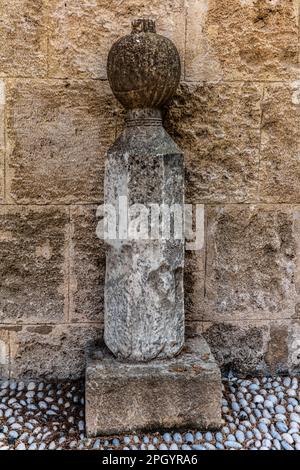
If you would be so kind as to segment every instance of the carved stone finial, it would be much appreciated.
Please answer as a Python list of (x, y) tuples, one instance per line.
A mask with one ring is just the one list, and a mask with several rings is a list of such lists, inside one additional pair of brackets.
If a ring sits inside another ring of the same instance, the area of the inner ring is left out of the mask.
[(131, 34), (124, 37), (117, 41), (112, 47), (109, 53), (108, 58), (107, 70), (109, 82), (113, 92), (116, 97), (126, 109), (149, 108), (159, 108), (173, 96), (179, 83), (181, 70), (179, 54), (175, 46), (172, 41), (165, 37), (155, 33), (155, 21), (147, 19), (138, 19), (132, 22), (133, 29)]

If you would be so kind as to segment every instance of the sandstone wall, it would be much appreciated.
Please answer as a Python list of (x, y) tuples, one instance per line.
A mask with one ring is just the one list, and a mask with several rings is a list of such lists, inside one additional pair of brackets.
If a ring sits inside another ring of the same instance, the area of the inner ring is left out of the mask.
[(130, 19), (146, 15), (157, 20), (157, 30), (173, 39), (180, 52), (183, 66), (181, 87), (166, 112), (166, 127), (186, 153), (186, 195), (189, 202), (205, 204), (206, 246), (199, 252), (188, 252), (186, 266), (186, 306), (188, 335), (203, 332), (224, 370), (240, 372), (300, 371), (300, 119), (299, 26), (300, 0), (0, 0), (0, 366), (0, 376), (18, 376), (77, 377), (82, 375), (86, 356), (102, 339), (104, 263), (104, 249), (95, 234), (97, 204), (102, 201), (104, 155), (122, 124), (122, 114), (110, 91), (106, 78), (106, 55), (113, 40), (130, 31)]

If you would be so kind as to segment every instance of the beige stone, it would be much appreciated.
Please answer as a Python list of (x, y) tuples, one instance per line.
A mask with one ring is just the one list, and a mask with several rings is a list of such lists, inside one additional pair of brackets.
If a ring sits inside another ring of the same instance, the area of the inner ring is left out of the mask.
[(270, 322), (270, 339), (269, 343), (268, 350), (265, 357), (266, 364), (268, 368), (268, 371), (272, 374), (287, 372), (289, 366), (288, 362), (289, 354), (289, 342), (288, 338), (291, 321), (280, 321), (276, 322)]
[(185, 38), (185, 17), (184, 0), (167, 0), (163, 2), (158, 0), (143, 3), (139, 0), (128, 0), (124, 1), (114, 0), (83, 0), (79, 2), (75, 0), (51, 0), (50, 5), (49, 71), (51, 77), (81, 77), (106, 78), (106, 67), (107, 55), (112, 43), (125, 34), (129, 34), (131, 30), (131, 20), (141, 17), (149, 17), (157, 21), (157, 32), (173, 39), (183, 59)]
[(190, 251), (185, 252), (184, 284), (185, 304), (185, 318), (187, 323), (196, 322), (202, 319), (203, 315), (203, 310), (202, 312), (205, 290), (204, 292), (205, 284), (205, 250), (204, 247), (200, 250)]
[(9, 376), (9, 356), (10, 358), (9, 351), (9, 331), (6, 329), (0, 326), (0, 378), (8, 378)]
[(27, 77), (39, 77), (46, 76), (47, 70), (47, 37), (46, 10), (47, 0), (0, 0), (0, 35), (1, 39), (0, 44), (0, 77), (7, 76), (14, 77), (18, 76)]
[(294, 276), (299, 264), (299, 251), (297, 247), (297, 241), (299, 237), (299, 229), (295, 227), (294, 219), (299, 216), (299, 208), (282, 205), (227, 205), (208, 208), (207, 249), (204, 315), (203, 319), (218, 322), (226, 320), (272, 320), (296, 317), (295, 307), (298, 299), (299, 285)]
[(96, 217), (97, 206), (73, 206), (71, 209), (71, 262), (70, 277), (71, 281), (70, 292), (70, 319), (72, 322), (85, 321), (103, 321), (104, 297), (105, 261), (105, 252), (103, 242), (99, 240), (96, 234), (96, 228), (98, 220)]
[(0, 203), (3, 202), (4, 196), (4, 170), (5, 148), (5, 82), (0, 79)]
[(224, 371), (232, 370), (242, 374), (254, 373), (300, 372), (300, 154), (300, 113), (299, 30), (300, 0), (156, 0), (145, 2), (138, 0), (0, 0), (0, 367), (0, 376), (8, 376), (10, 360), (12, 376), (63, 378), (83, 376), (86, 355), (102, 335), (105, 250), (96, 236), (96, 206), (102, 201), (105, 154), (123, 123), (123, 116), (105, 80), (107, 53), (113, 42), (131, 30), (131, 20), (144, 15), (156, 19), (157, 32), (172, 38), (181, 54), (183, 83), (166, 112), (166, 128), (185, 153), (186, 175), (186, 201), (207, 204), (206, 248), (186, 253), (185, 284), (186, 337), (195, 337), (203, 331)]
[(288, 335), (288, 355), (287, 359), (290, 372), (294, 374), (300, 374), (300, 320), (299, 318), (289, 324)]
[(274, 1), (264, 0), (251, 1), (233, 0), (187, 0), (187, 23), (186, 58), (185, 78), (192, 81), (205, 80), (278, 80), (295, 79), (299, 76), (298, 59), (298, 38), (299, 4), (298, 0), (278, 0)]
[(253, 201), (257, 194), (260, 132), (260, 102), (262, 95), (262, 88), (260, 84), (239, 83), (225, 84), (183, 84), (178, 91), (169, 108), (166, 118), (166, 127), (169, 132), (183, 150), (185, 155), (186, 175), (186, 197), (189, 202), (197, 203), (206, 202), (234, 202)]
[(31, 378), (62, 379), (76, 379), (83, 376), (85, 368), (86, 360), (91, 351), (95, 349), (102, 336), (102, 328), (98, 325), (89, 326), (84, 324), (76, 326), (56, 324), (58, 325), (47, 325), (25, 326), (10, 332), (11, 338), (11, 375), (14, 377)]
[[(208, 14), (210, 12), (211, 2), (208, 0), (188, 0), (187, 5), (186, 43), (185, 72), (185, 79), (195, 81), (211, 81), (222, 80), (224, 73), (222, 67), (222, 63), (217, 54), (218, 50), (214, 48), (214, 43), (211, 39), (209, 33), (214, 36), (216, 33), (213, 28), (207, 32), (205, 28)], [(219, 28), (218, 24), (215, 29)]]
[(4, 153), (0, 151), (0, 203), (1, 205), (4, 201)]
[(0, 323), (43, 323), (63, 321), (64, 317), (64, 306), (68, 296), (67, 277), (68, 219), (68, 209), (59, 206), (51, 207), (5, 206), (0, 207)]
[(262, 124), (261, 147), (260, 184), (260, 200), (268, 202), (275, 202), (279, 203), (288, 202), (299, 202), (300, 198), (300, 135), (299, 131), (300, 127), (300, 80), (285, 84), (271, 84), (265, 85), (264, 96), (262, 104)]
[(81, 202), (97, 202), (102, 200), (103, 184), (103, 173), (105, 154), (115, 135), (114, 113), (116, 109), (116, 103), (109, 90), (107, 83), (99, 81), (71, 81), (53, 80), (47, 81), (18, 80), (9, 82), (7, 93), (8, 140), (9, 146), (7, 168), (7, 190), (12, 201), (20, 203)]

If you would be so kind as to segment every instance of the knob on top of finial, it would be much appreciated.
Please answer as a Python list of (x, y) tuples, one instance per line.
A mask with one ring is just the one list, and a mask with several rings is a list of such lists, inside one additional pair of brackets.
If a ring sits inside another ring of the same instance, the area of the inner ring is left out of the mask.
[(150, 19), (143, 18), (141, 19), (137, 19), (132, 21), (132, 33), (139, 33), (143, 32), (145, 33), (147, 32), (156, 33), (156, 28), (155, 21)]
[(165, 37), (155, 33), (155, 21), (148, 19), (137, 19), (132, 22), (132, 33), (119, 39), (112, 47), (108, 56), (107, 70), (109, 82), (113, 92), (116, 97), (126, 109), (155, 108), (160, 108), (175, 92), (180, 80), (180, 60), (178, 52), (172, 41)]

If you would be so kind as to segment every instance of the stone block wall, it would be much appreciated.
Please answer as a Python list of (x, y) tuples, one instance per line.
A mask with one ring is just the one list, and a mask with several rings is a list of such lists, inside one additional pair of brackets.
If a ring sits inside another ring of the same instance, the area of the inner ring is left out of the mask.
[(103, 295), (105, 256), (102, 244), (96, 237), (96, 206), (102, 202), (105, 151), (115, 138), (122, 123), (122, 113), (111, 93), (106, 79), (106, 55), (113, 41), (130, 30), (133, 17), (149, 16), (157, 21), (157, 31), (169, 37), (176, 43), (182, 59), (182, 79), (179, 91), (165, 111), (166, 128), (186, 154), (186, 201), (205, 205), (205, 245), (201, 251), (186, 253), (186, 311), (188, 335), (203, 333), (225, 373), (232, 370), (241, 374), (300, 371), (300, 36), (299, 32), (300, 0), (36, 0), (0, 0), (0, 367), (0, 376), (22, 377), (77, 378), (83, 375), (86, 355), (102, 341)]

